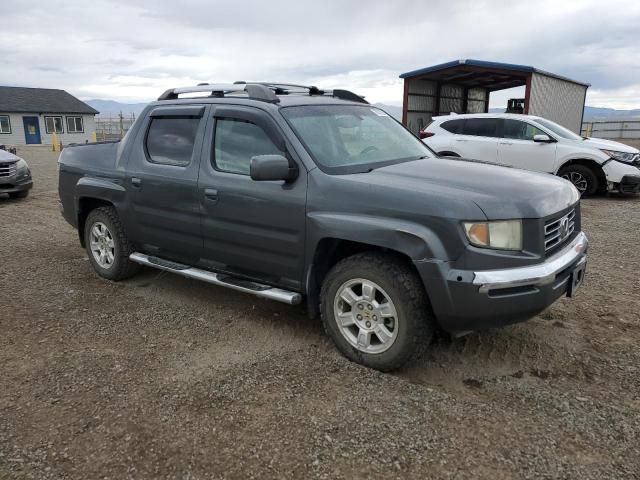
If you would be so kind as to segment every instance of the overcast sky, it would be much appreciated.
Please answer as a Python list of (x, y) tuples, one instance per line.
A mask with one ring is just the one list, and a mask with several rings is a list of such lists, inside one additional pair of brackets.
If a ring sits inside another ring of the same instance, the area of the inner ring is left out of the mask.
[[(640, 1), (477, 1), (407, 1), (393, 0), (292, 1), (138, 0), (85, 0), (45, 1), (0, 0), (0, 84), (64, 89), (83, 99), (101, 98), (128, 102), (152, 100), (169, 87), (190, 85), (205, 81), (265, 80), (347, 88), (365, 95), (369, 101), (400, 105), (403, 99), (399, 73), (456, 59), (469, 58), (530, 65), (591, 84), (586, 104), (619, 108), (640, 108)], [(503, 106), (512, 92), (492, 95), (492, 106)]]

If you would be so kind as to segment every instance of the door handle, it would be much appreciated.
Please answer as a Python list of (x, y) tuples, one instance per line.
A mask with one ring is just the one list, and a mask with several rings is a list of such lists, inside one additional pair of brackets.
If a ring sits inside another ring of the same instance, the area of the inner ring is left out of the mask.
[(205, 188), (204, 193), (205, 197), (209, 200), (216, 202), (218, 201), (218, 192), (216, 189), (210, 188)]
[(136, 187), (138, 187), (141, 185), (142, 181), (140, 178), (136, 177), (132, 177), (131, 180), (131, 184)]
[(513, 145), (513, 143), (511, 142), (500, 142), (500, 145)]
[(457, 142), (466, 142), (469, 140), (465, 139), (456, 139)]

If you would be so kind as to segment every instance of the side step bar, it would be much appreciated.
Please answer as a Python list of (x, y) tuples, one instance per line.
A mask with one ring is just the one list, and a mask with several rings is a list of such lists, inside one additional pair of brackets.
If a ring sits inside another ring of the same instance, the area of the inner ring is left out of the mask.
[(139, 264), (174, 273), (185, 277), (194, 279), (261, 297), (293, 305), (299, 304), (302, 300), (301, 294), (233, 277), (223, 274), (216, 273), (166, 260), (144, 254), (137, 252), (133, 252), (129, 257), (131, 261)]

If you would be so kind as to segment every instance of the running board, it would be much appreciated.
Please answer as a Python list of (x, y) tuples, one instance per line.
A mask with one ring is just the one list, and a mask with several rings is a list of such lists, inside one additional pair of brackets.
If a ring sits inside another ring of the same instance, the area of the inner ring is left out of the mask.
[(261, 297), (293, 305), (299, 304), (302, 300), (302, 294), (285, 290), (234, 277), (224, 274), (220, 274), (162, 259), (137, 252), (130, 254), (130, 260), (136, 263), (150, 267), (174, 273), (185, 277), (194, 279)]

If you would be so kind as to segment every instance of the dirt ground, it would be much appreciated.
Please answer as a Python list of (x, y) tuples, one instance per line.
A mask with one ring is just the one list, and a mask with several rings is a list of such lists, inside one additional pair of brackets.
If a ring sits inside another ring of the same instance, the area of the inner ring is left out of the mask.
[(574, 299), (561, 299), (544, 314), (526, 323), (453, 340), (438, 339), (418, 363), (396, 374), (382, 374), (349, 362), (338, 354), (315, 321), (308, 320), (302, 307), (290, 307), (171, 275), (148, 270), (127, 282), (111, 283), (95, 276), (75, 232), (58, 213), (55, 155), (31, 151), (23, 154), (31, 163), (36, 187), (25, 201), (0, 198), (0, 479), (406, 478), (489, 479), (528, 478), (615, 479), (640, 478), (640, 216), (640, 198), (601, 197), (583, 201), (583, 225), (591, 241), (587, 282)]

